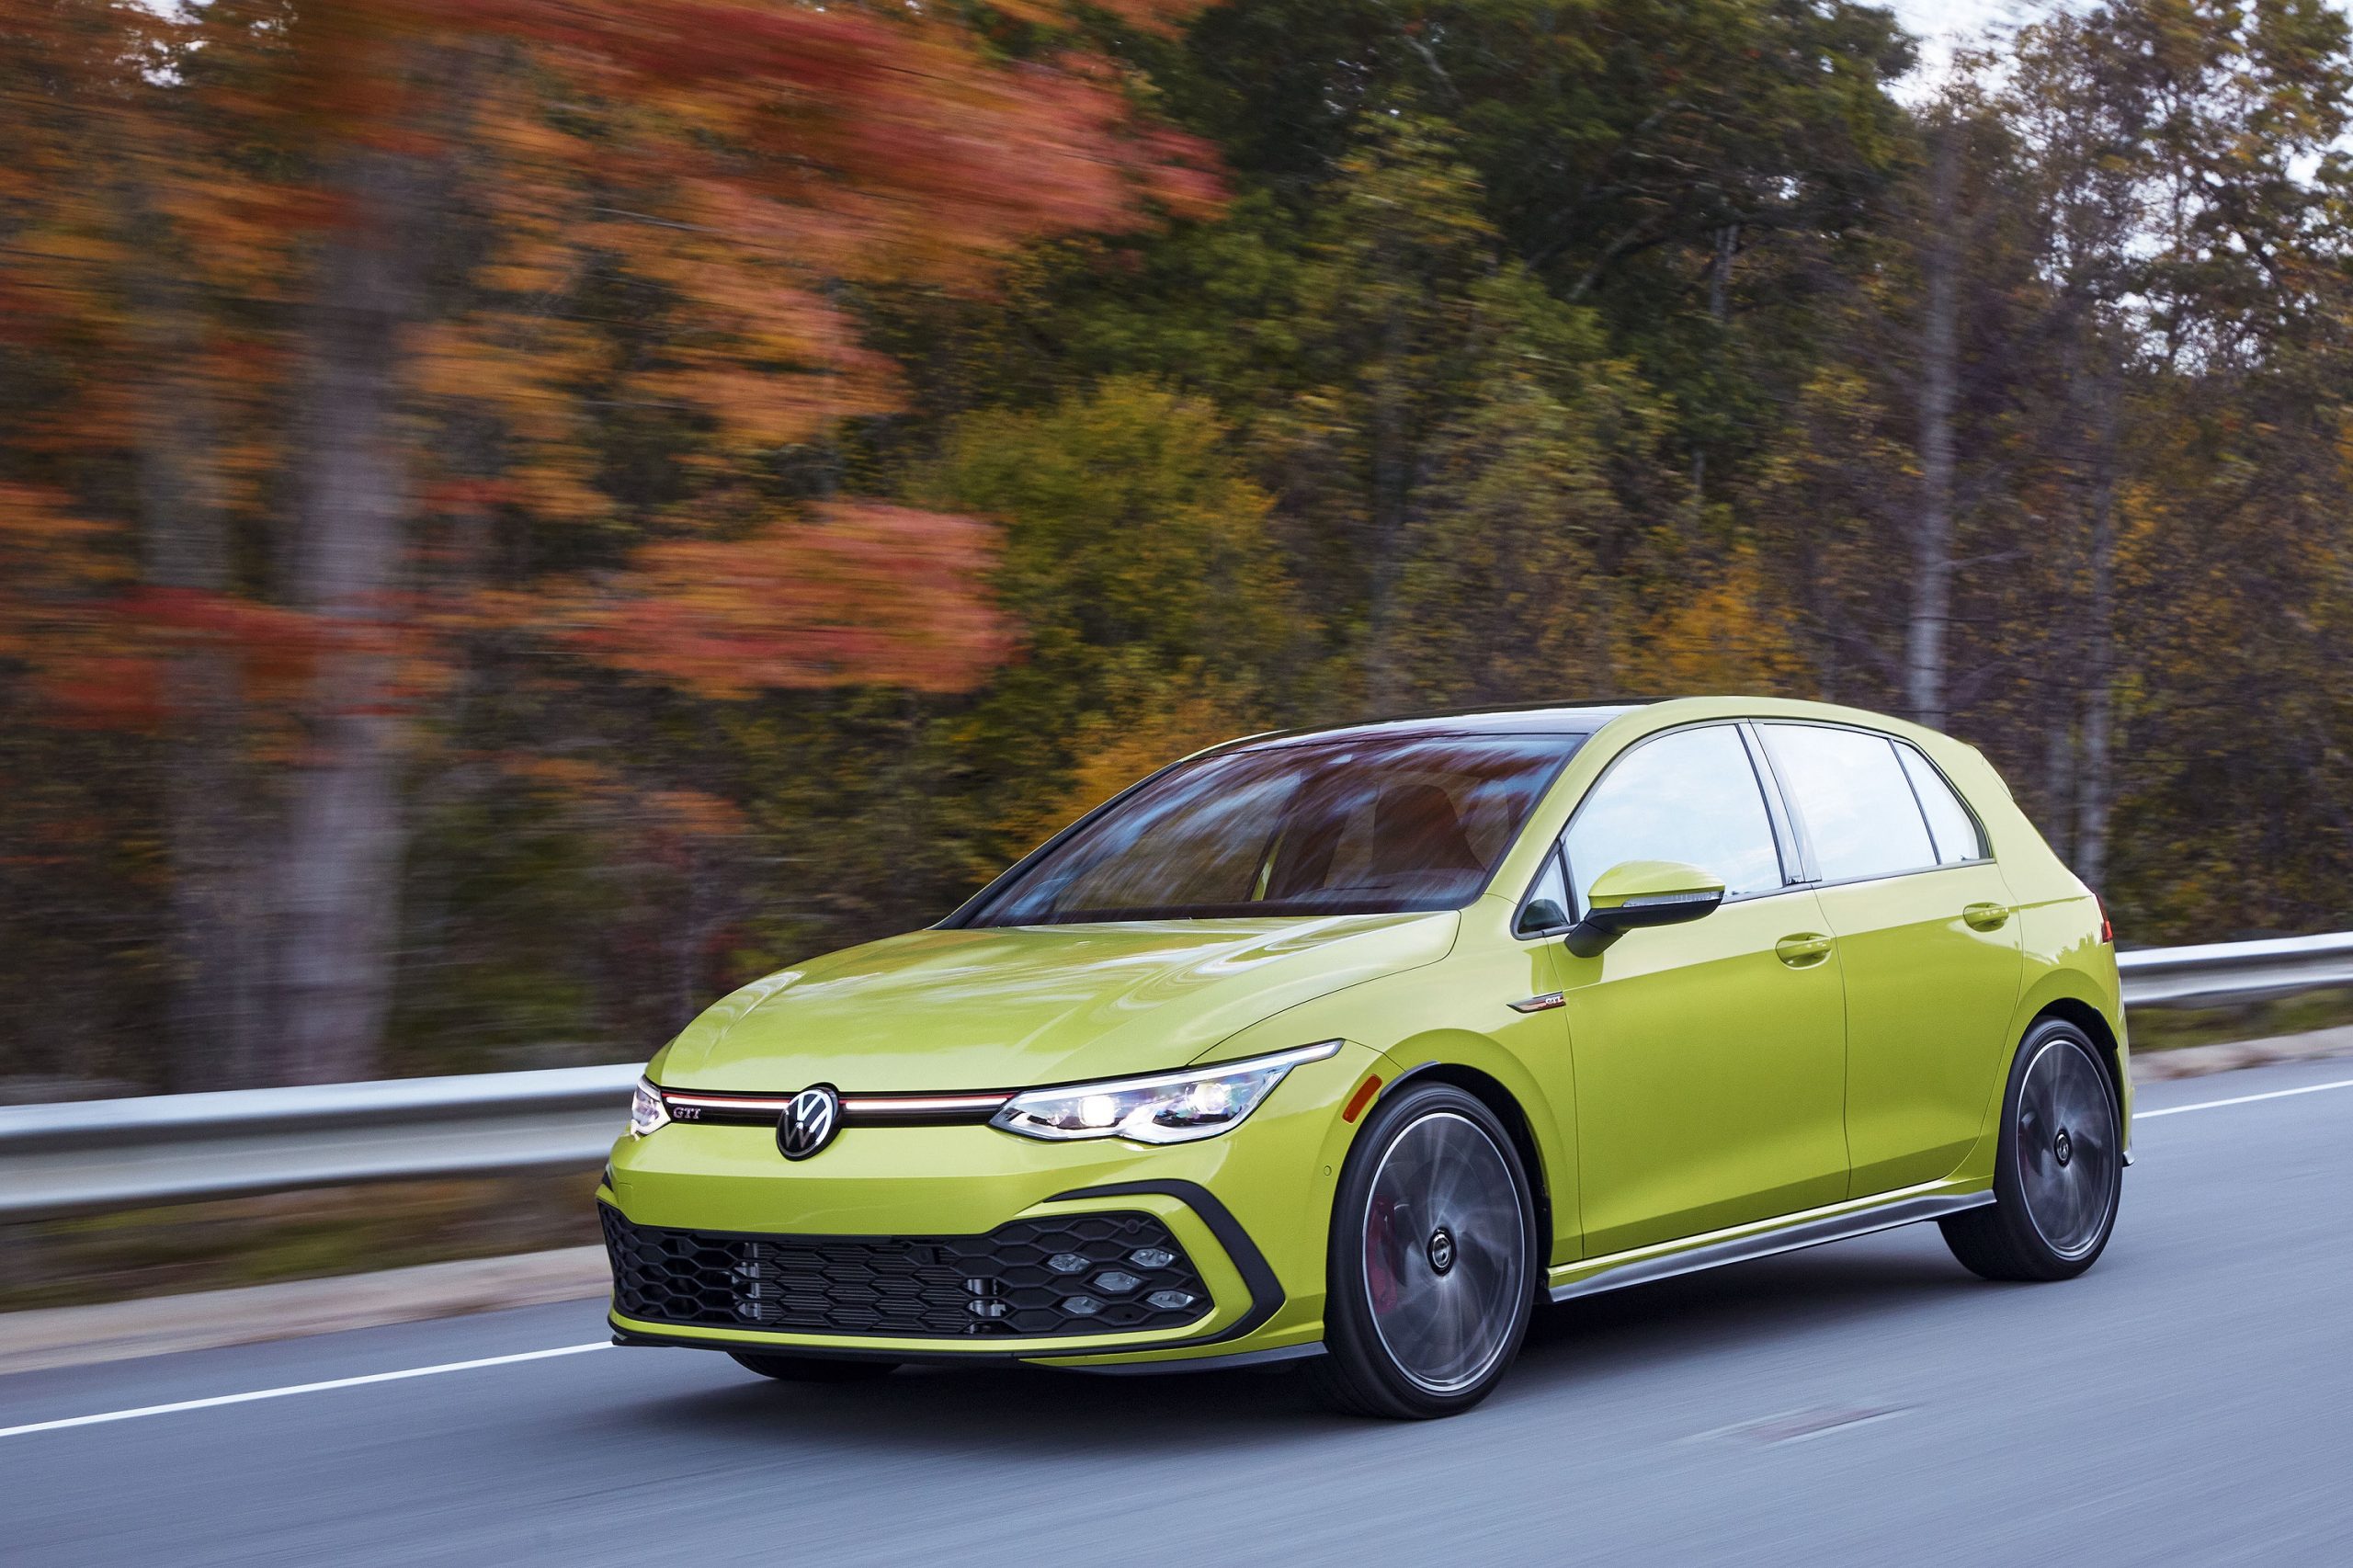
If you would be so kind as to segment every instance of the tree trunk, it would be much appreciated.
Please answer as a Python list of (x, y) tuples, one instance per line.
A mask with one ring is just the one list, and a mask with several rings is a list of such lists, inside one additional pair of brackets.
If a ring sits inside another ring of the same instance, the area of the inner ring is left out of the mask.
[(2085, 635), (2086, 658), (2075, 870), (2086, 884), (2097, 890), (2106, 878), (2111, 798), (2111, 757), (2116, 662), (2113, 593), (2119, 455), (2118, 436), (2120, 390), (2115, 358), (2104, 340), (2095, 342), (2101, 358), (2090, 380), (2094, 402), (2087, 599)]
[(282, 1080), (316, 1083), (368, 1076), (372, 1070), (391, 998), (399, 875), (405, 840), (399, 798), (400, 726), (392, 706), (393, 593), (400, 586), (411, 501), (397, 428), (400, 339), (416, 314), (425, 252), (418, 161), (378, 150), (347, 153), (336, 188), (345, 207), (321, 247), (307, 332), (303, 433), (297, 462), (294, 605), (320, 618), (326, 637), (307, 712), (307, 752), (293, 771), (275, 920), (275, 1010)]
[[(170, 868), (168, 1072), (172, 1087), (185, 1091), (246, 1085), (263, 1081), (267, 1040), (260, 1008), (262, 949), (254, 881), (256, 824), (251, 786), (240, 756), (244, 695), (233, 653), (214, 641), (193, 641), (172, 651), (161, 674), (165, 709), (163, 803), (165, 858)], [(141, 392), (134, 460), (144, 581), (155, 589), (220, 595), (231, 588), (227, 510), (212, 456), (220, 448), (218, 417), (200, 368), (204, 335), (199, 302), (175, 261), (166, 227), (137, 179), (138, 156), (123, 156), (123, 208), (134, 259), (128, 278), (131, 314), (146, 373)]]
[(1373, 560), (1370, 587), (1367, 697), (1372, 712), (1390, 712), (1403, 704), (1407, 691), (1397, 652), (1397, 599), (1407, 533), (1407, 513), (1413, 465), (1407, 402), (1409, 378), (1407, 328), (1403, 307), (1392, 309), (1381, 328), (1370, 418), (1371, 468), (1370, 502)]
[[(2074, 835), (2077, 818), (2077, 783), (2075, 715), (2073, 700), (2054, 700), (2047, 721), (2044, 786), (2046, 835), (2053, 851), (2063, 860), (2072, 860)], [(2055, 678), (2051, 684), (2073, 699), (2073, 685)]]
[[(240, 751), (244, 697), (233, 652), (205, 642), (174, 652), (162, 676), (167, 717), (164, 811), (171, 889), (173, 987), (170, 1019), (173, 1085), (183, 1090), (249, 1085), (265, 1080), (267, 1040), (261, 1007), (263, 959), (256, 881), (256, 801)], [(210, 467), (213, 425), (203, 392), (184, 378), (159, 382), (159, 399), (142, 437), (138, 463), (142, 523), (149, 540), (149, 581), (162, 587), (220, 593), (229, 585), (222, 509)]]
[[(1722, 333), (1729, 325), (1731, 311), (1731, 278), (1742, 233), (1742, 225), (1736, 222), (1721, 226), (1716, 232), (1709, 269), (1709, 314), (1718, 329), (1720, 353)], [(1695, 527), (1704, 509), (1710, 453), (1702, 443), (1693, 452), (1690, 480), (1691, 513)]]
[(1948, 722), (1948, 643), (1950, 607), (1957, 316), (1958, 126), (1949, 119), (1936, 129), (1930, 214), (1925, 257), (1926, 310), (1923, 333), (1919, 445), (1922, 476), (1920, 505), (1915, 527), (1913, 597), (1907, 629), (1905, 665), (1907, 704), (1915, 722), (1940, 730)]

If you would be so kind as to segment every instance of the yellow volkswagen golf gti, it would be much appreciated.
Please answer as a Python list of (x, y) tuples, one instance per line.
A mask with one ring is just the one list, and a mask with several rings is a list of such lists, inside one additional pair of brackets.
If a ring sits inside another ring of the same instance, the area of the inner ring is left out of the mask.
[(611, 1323), (620, 1343), (712, 1347), (777, 1379), (850, 1380), (915, 1361), (1007, 1360), (1120, 1373), (1302, 1359), (1319, 1392), (1344, 1409), (1400, 1418), (1452, 1415), (1483, 1398), (1513, 1362), (1535, 1305), (1931, 1219), (1964, 1266), (1991, 1279), (2060, 1280), (2089, 1267), (2112, 1231), (2127, 1151), (2131, 1083), (2113, 946), (2098, 902), (2048, 848), (1977, 751), (1937, 733), (1859, 710), (1786, 700), (1709, 699), (1470, 713), (1240, 739), (1168, 766), (1071, 824), (935, 926), (836, 952), (759, 980), (713, 1005), (653, 1059), (597, 1196), (615, 1278)]

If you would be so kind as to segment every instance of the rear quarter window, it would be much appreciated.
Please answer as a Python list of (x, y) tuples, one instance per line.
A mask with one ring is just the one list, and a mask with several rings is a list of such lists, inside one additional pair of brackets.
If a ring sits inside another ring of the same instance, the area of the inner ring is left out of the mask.
[(1942, 864), (1959, 864), (1987, 858), (1980, 825), (1941, 773), (1915, 747), (1896, 742), (1897, 753), (1926, 817), (1938, 860)]

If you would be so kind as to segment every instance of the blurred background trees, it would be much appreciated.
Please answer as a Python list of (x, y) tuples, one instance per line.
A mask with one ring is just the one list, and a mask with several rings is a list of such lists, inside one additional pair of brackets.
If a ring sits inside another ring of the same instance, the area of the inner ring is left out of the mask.
[(1246, 730), (1446, 705), (1733, 688), (1824, 697), (1925, 717), (1983, 746), (2139, 940), (2344, 926), (2353, 864), (2353, 524), (2346, 517), (2348, 39), (2321, 0), (2151, 0), (2052, 13), (1927, 83), (1888, 13), (1841, 0), (1262, 0), (816, 7), (784, 0), (0, 2), (0, 1072), (191, 1087), (642, 1054), (732, 981), (804, 954), (929, 921), (1063, 818), (1175, 754)]

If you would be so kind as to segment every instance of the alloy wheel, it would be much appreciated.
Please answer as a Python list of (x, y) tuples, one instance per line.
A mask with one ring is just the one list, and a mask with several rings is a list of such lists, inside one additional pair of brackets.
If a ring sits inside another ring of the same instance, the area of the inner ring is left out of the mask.
[(1441, 1109), (1407, 1124), (1383, 1152), (1372, 1180), (1363, 1231), (1364, 1276), (1373, 1327), (1395, 1366), (1413, 1382), (1431, 1394), (1451, 1393), (1477, 1383), (1512, 1346), (1520, 1305), (1529, 1290), (1524, 1222), (1513, 1170), (1489, 1131), (1459, 1112)]
[(2044, 1043), (2027, 1067), (2018, 1093), (2016, 1133), (2020, 1192), (2028, 1216), (2045, 1244), (2062, 1257), (2078, 1257), (2096, 1244), (2104, 1232), (2113, 1199), (2119, 1151), (2112, 1098), (2101, 1069), (2071, 1040), (2056, 1039)]

